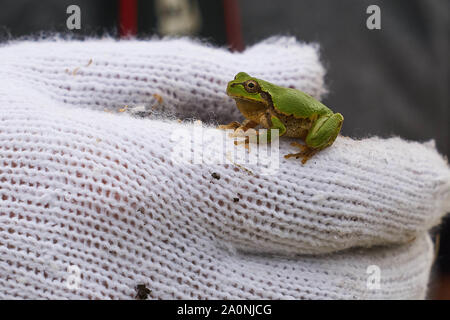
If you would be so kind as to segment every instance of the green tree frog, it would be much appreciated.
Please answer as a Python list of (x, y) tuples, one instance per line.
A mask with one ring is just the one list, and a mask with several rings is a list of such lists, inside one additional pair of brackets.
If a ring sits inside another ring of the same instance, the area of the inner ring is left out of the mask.
[[(285, 159), (292, 157), (298, 158), (302, 157), (303, 164), (317, 152), (333, 144), (341, 129), (344, 118), (340, 113), (335, 113), (323, 104), (304, 92), (294, 89), (281, 87), (260, 79), (252, 77), (244, 72), (239, 72), (227, 86), (227, 94), (235, 100), (238, 108), (246, 119), (242, 124), (236, 121), (226, 125), (218, 126), (222, 129), (230, 129), (246, 131), (259, 125), (268, 129), (279, 129), (279, 136), (284, 136), (302, 139), (306, 144), (294, 142), (290, 145), (301, 148), (301, 152), (285, 155)], [(270, 142), (270, 130), (267, 130), (266, 139)], [(260, 133), (258, 141), (262, 138)]]

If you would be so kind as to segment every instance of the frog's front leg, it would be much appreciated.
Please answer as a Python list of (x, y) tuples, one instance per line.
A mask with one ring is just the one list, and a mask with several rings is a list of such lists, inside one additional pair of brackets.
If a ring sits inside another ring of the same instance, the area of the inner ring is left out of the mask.
[[(271, 129), (279, 129), (279, 137), (286, 133), (286, 128), (284, 124), (275, 116), (273, 116), (269, 113), (262, 115), (258, 122), (266, 127), (270, 128), (263, 131), (265, 132), (257, 131), (253, 130), (252, 134), (256, 135), (256, 143), (269, 143), (272, 138), (271, 133)], [(235, 144), (244, 144), (248, 145), (249, 141), (249, 134), (240, 134), (245, 136), (245, 140), (240, 142), (235, 142)], [(239, 128), (235, 131), (238, 132)]]
[(248, 134), (244, 134), (250, 129), (252, 129), (258, 125), (259, 123), (256, 122), (252, 120), (246, 120), (242, 121), (242, 124), (236, 121), (230, 123), (226, 125), (222, 125), (218, 126), (219, 129), (223, 129), (227, 130), (231, 129), (235, 131), (229, 136), (232, 137), (240, 137), (245, 136), (245, 139), (242, 141), (234, 141), (235, 145), (241, 144), (245, 144), (247, 149), (248, 147), (249, 139)]
[(224, 130), (231, 129), (236, 131), (239, 130), (246, 131), (249, 129), (256, 127), (258, 124), (258, 123), (252, 120), (244, 120), (242, 123), (242, 124), (236, 121), (234, 121), (226, 125), (219, 125), (218, 128), (221, 129), (226, 129)]
[(302, 157), (302, 163), (304, 164), (310, 158), (319, 151), (333, 144), (341, 129), (344, 118), (340, 113), (335, 113), (335, 114), (318, 118), (313, 124), (306, 137), (305, 140), (306, 145), (302, 145), (298, 143), (293, 143), (290, 145), (296, 146), (302, 149), (299, 153), (285, 155), (285, 158), (295, 157), (296, 158)]
[(265, 117), (264, 122), (270, 125), (268, 125), (269, 128), (263, 133), (259, 133), (258, 131), (258, 143), (262, 142), (266, 141), (265, 142), (269, 143), (272, 139), (271, 134), (271, 129), (279, 129), (278, 133), (280, 137), (286, 133), (286, 128), (282, 121), (278, 118), (275, 116), (268, 114)]
[(242, 125), (239, 122), (235, 121), (232, 122), (226, 125), (220, 125), (216, 128), (226, 130), (230, 129), (235, 130)]
[(252, 120), (244, 120), (242, 123), (235, 131), (237, 131), (241, 130), (242, 132), (246, 132), (247, 130), (255, 128), (259, 123)]

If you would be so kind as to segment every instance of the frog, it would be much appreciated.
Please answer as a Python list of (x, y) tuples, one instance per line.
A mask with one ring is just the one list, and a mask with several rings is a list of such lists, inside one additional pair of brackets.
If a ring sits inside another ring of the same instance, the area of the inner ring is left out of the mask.
[(237, 107), (245, 119), (242, 123), (235, 121), (225, 125), (220, 125), (219, 129), (231, 129), (235, 132), (244, 132), (259, 126), (265, 128), (265, 133), (256, 132), (259, 141), (271, 141), (271, 129), (279, 129), (279, 137), (283, 136), (301, 139), (305, 143), (292, 142), (291, 146), (298, 147), (301, 151), (283, 156), (287, 159), (293, 157), (300, 159), (303, 165), (316, 153), (332, 145), (339, 134), (344, 120), (342, 114), (336, 113), (319, 101), (310, 95), (297, 89), (279, 86), (264, 80), (253, 77), (244, 72), (238, 72), (233, 80), (228, 82), (226, 92), (228, 96), (234, 99)]

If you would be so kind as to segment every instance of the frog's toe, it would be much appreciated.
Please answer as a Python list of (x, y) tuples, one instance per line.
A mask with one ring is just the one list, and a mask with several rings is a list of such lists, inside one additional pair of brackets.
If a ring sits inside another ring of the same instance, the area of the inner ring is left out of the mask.
[(234, 141), (235, 146), (236, 145), (241, 145), (243, 144), (248, 145), (249, 143), (249, 138), (247, 137), (243, 137), (245, 138), (240, 140)]
[(284, 156), (287, 159), (294, 157), (297, 159), (302, 158), (302, 164), (305, 164), (313, 155), (319, 151), (319, 149), (317, 149), (311, 148), (307, 146), (296, 142), (292, 142), (290, 146), (295, 146), (301, 149), (301, 151), (297, 153), (288, 154)]
[(244, 145), (244, 147), (250, 151), (250, 141), (248, 136), (246, 137), (243, 138), (245, 139), (239, 139), (241, 140), (234, 141), (234, 145), (238, 146), (240, 145)]
[(287, 160), (288, 159), (292, 157), (296, 157), (294, 158), (299, 159), (301, 156), (302, 158), (302, 164), (305, 164), (309, 158), (310, 159), (312, 156), (312, 154), (303, 152), (298, 152), (300, 153), (288, 154), (284, 156)]

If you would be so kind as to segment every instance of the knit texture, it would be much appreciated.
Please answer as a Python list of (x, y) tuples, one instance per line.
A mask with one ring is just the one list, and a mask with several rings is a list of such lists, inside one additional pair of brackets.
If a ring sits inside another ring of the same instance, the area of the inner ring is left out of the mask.
[[(182, 118), (196, 118), (208, 121), (215, 119), (223, 121), (233, 121), (242, 117), (236, 107), (234, 101), (225, 95), (226, 83), (242, 70), (281, 85), (300, 89), (319, 99), (325, 92), (323, 80), (325, 71), (319, 62), (316, 46), (300, 44), (293, 38), (270, 38), (248, 49), (242, 54), (230, 54), (227, 50), (223, 50), (184, 39), (153, 41), (130, 41), (126, 44), (108, 39), (101, 41), (77, 42), (58, 42), (48, 43), (24, 42), (2, 48), (2, 59), (0, 65), (6, 76), (24, 80), (33, 87), (46, 91), (46, 96), (66, 106), (103, 110), (104, 108), (116, 110), (126, 105), (144, 105), (151, 108), (158, 113), (170, 113)], [(155, 95), (164, 97), (162, 104)]]
[[(439, 155), (432, 143), (407, 142), (399, 138), (355, 140), (339, 136), (333, 146), (320, 152), (305, 164), (281, 156), (293, 151), (289, 139), (280, 139), (279, 167), (273, 174), (264, 174), (258, 166), (215, 162), (216, 157), (227, 158), (220, 143), (208, 136), (181, 149), (178, 137), (194, 131), (196, 124), (161, 119), (161, 114), (225, 122), (242, 119), (233, 101), (224, 94), (225, 84), (240, 70), (275, 83), (300, 89), (320, 98), (324, 92), (324, 69), (320, 64), (316, 47), (299, 43), (293, 38), (273, 38), (248, 48), (244, 53), (233, 53), (185, 39), (150, 41), (117, 41), (110, 40), (31, 42), (12, 43), (0, 49), (0, 298), (133, 299), (136, 295), (135, 285), (144, 284), (151, 290), (149, 298), (248, 299), (413, 299), (424, 298), (433, 257), (433, 246), (427, 233), (450, 209), (450, 171), (446, 160)], [(123, 111), (126, 106), (142, 105), (159, 116), (140, 120)], [(380, 268), (380, 289), (368, 288), (368, 268), (371, 264)], [(204, 162), (180, 161), (183, 152), (190, 154), (202, 149)], [(71, 286), (74, 269), (78, 270), (76, 286)]]

